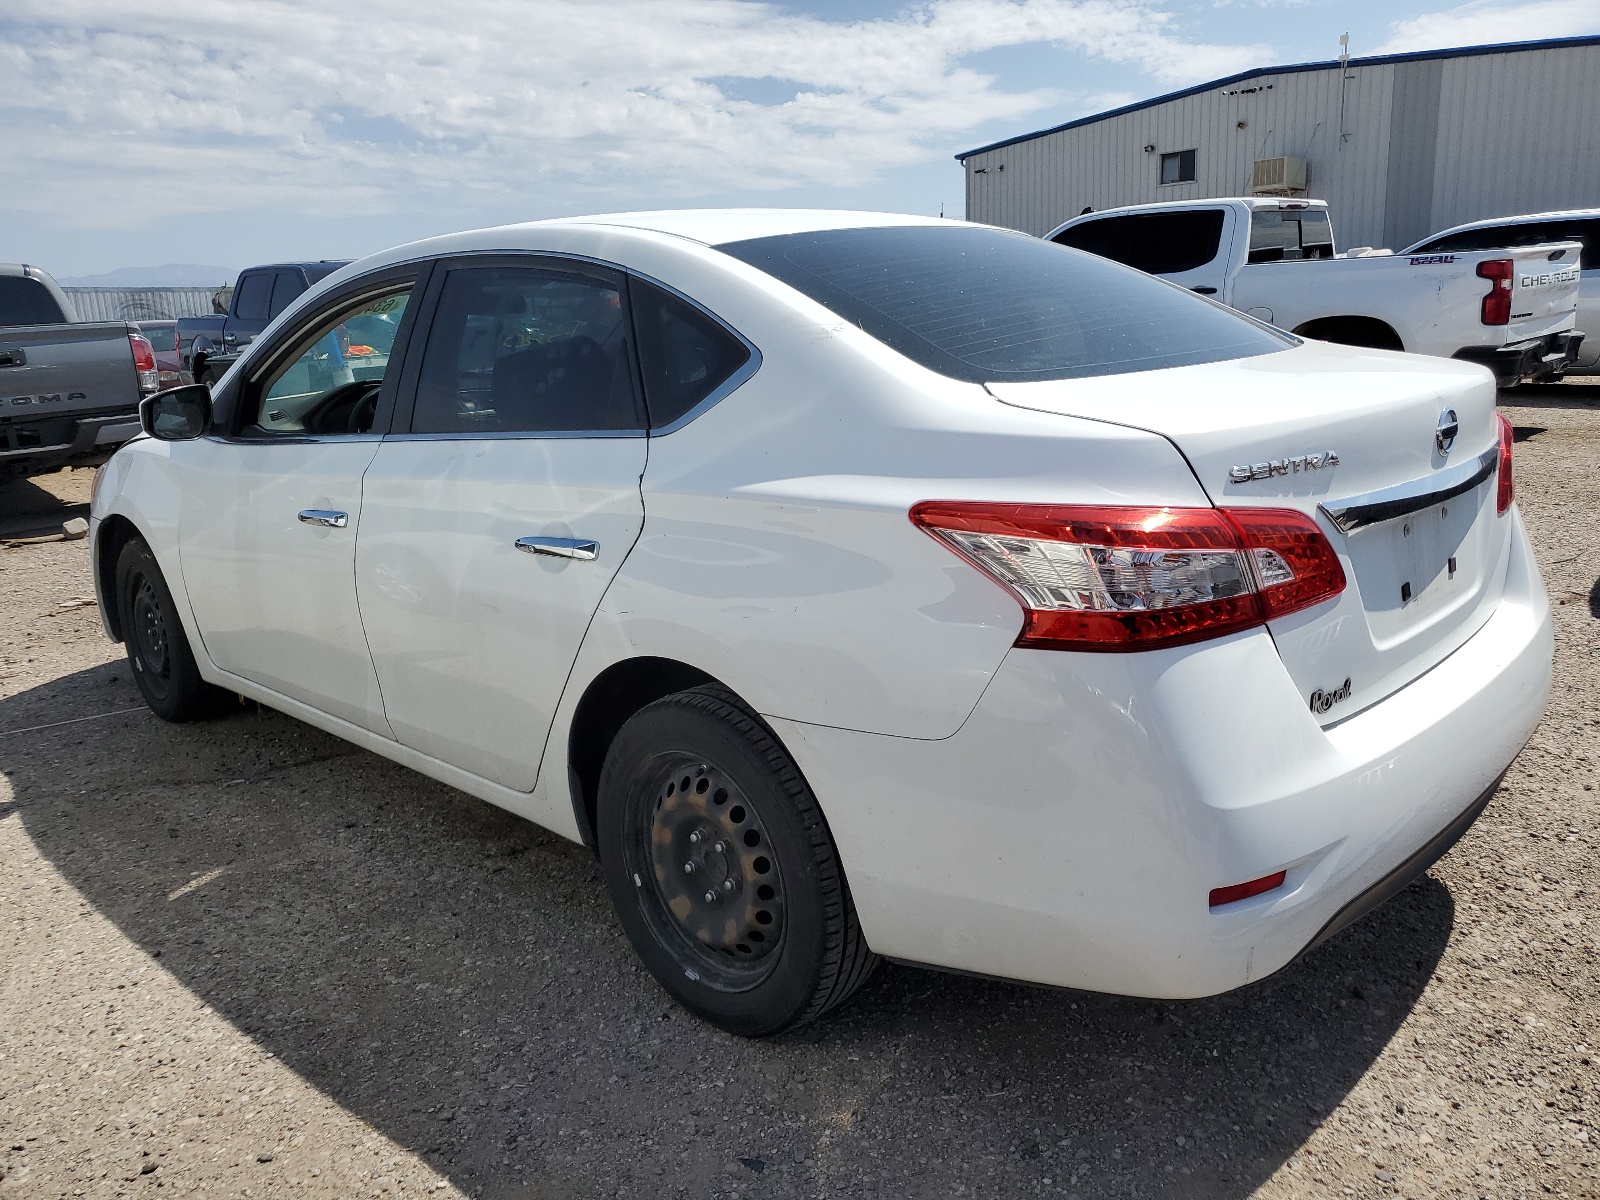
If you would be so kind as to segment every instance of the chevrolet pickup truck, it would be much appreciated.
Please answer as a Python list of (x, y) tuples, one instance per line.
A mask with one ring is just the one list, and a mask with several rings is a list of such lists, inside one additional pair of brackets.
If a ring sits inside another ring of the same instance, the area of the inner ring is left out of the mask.
[(1046, 235), (1059, 243), (1108, 257), (1183, 285), (1268, 323), (1312, 339), (1470, 360), (1490, 368), (1502, 388), (1527, 379), (1557, 379), (1578, 358), (1584, 334), (1576, 329), (1581, 243), (1571, 240), (1470, 251), (1398, 255), (1365, 247), (1338, 254), (1328, 207), (1324, 201), (1252, 197), (1142, 205), (1081, 215)]
[(266, 326), (312, 285), (346, 264), (345, 260), (285, 263), (251, 267), (241, 272), (234, 287), (228, 313), (178, 319), (177, 336), (182, 369), (195, 383), (214, 383), (238, 355)]
[(154, 349), (133, 324), (122, 322), (79, 323), (69, 300), (48, 273), (28, 265), (0, 264), (0, 480), (51, 470), (70, 462), (93, 462), (139, 433), (139, 401), (159, 389)]

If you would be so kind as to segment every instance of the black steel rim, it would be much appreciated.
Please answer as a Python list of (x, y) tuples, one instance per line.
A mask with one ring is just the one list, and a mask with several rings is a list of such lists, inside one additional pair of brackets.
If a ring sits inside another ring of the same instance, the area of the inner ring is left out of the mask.
[(689, 978), (730, 992), (748, 989), (763, 981), (777, 965), (784, 944), (785, 899), (780, 868), (768, 831), (737, 781), (713, 764), (679, 753), (655, 758), (632, 792), (629, 868), (646, 918), (661, 943), (671, 951)]
[(132, 580), (132, 630), (137, 656), (137, 663), (147, 683), (158, 696), (164, 697), (169, 686), (171, 673), (170, 644), (164, 607), (150, 577), (141, 573)]

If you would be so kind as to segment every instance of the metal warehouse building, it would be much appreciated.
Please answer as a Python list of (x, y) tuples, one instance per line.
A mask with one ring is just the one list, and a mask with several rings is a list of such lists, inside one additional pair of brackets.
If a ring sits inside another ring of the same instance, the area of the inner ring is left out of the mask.
[(1305, 196), (1329, 201), (1340, 248), (1364, 245), (1401, 248), (1435, 230), (1476, 219), (1600, 205), (1600, 36), (1486, 46), (1258, 69), (960, 154), (965, 170), (967, 219), (1042, 234), (1088, 208), (1251, 194)]

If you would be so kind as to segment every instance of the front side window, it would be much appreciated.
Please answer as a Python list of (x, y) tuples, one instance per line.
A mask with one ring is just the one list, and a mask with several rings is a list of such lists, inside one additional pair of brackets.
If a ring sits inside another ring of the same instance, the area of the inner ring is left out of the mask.
[(1022, 234), (975, 226), (934, 225), (820, 231), (725, 243), (716, 248), (783, 281), (913, 361), (949, 377), (973, 382), (1057, 379), (1107, 375), (1242, 358), (1283, 350), (1298, 343), (1177, 287), (1104, 259)]
[(1164, 213), (1156, 213), (1109, 217), (1076, 225), (1058, 235), (1054, 241), (1154, 274), (1178, 274), (1212, 263), (1218, 254), (1226, 215), (1220, 208)]
[(1197, 150), (1190, 149), (1182, 151), (1162, 154), (1160, 161), (1160, 184), (1166, 185), (1197, 181)]
[(424, 351), (411, 430), (417, 433), (539, 433), (631, 430), (643, 428), (637, 402), (621, 281), (558, 267), (456, 267), (446, 277)]
[(750, 359), (750, 352), (745, 343), (704, 312), (679, 297), (636, 277), (629, 288), (650, 422), (655, 429), (670, 425), (711, 395)]
[(234, 314), (237, 319), (248, 321), (266, 321), (268, 317), (271, 293), (275, 276), (271, 271), (245, 275), (238, 285)]
[(1294, 210), (1258, 209), (1252, 212), (1250, 245), (1248, 261), (1254, 263), (1332, 258), (1334, 250), (1331, 222), (1326, 209), (1307, 209)]
[(316, 322), (263, 381), (254, 417), (246, 421), (245, 436), (324, 436), (367, 433), (371, 429), (379, 392), (388, 372), (399, 369), (391, 353), (410, 294), (409, 284), (380, 295), (366, 297)]

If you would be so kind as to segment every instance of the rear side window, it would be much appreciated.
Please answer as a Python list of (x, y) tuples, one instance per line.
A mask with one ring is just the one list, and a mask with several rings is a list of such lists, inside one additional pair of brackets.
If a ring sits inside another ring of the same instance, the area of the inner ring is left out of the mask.
[(1058, 235), (1054, 241), (1154, 274), (1177, 274), (1202, 267), (1217, 258), (1225, 216), (1223, 210), (1195, 210), (1178, 212), (1110, 217), (1078, 224)]
[(279, 315), (306, 290), (306, 285), (297, 271), (279, 271), (276, 276), (269, 313), (269, 319), (274, 319)]
[(1298, 343), (1177, 287), (1103, 259), (1025, 235), (976, 226), (944, 225), (837, 230), (778, 236), (723, 244), (717, 248), (787, 283), (908, 358), (949, 377), (973, 382), (1057, 379), (1127, 373), (1273, 353)]
[(140, 331), (150, 342), (153, 350), (160, 352), (171, 352), (177, 350), (175, 326), (148, 326), (140, 325)]
[(235, 299), (234, 314), (237, 319), (248, 321), (267, 321), (274, 275), (271, 271), (245, 275), (239, 283)]
[(446, 277), (424, 351), (411, 429), (419, 433), (576, 433), (641, 429), (620, 279), (544, 267), (469, 267), (452, 269)]
[(1535, 245), (1548, 242), (1575, 240), (1583, 242), (1581, 270), (1600, 269), (1600, 218), (1577, 218), (1478, 228), (1437, 238), (1416, 248), (1412, 253), (1460, 253)]
[(65, 316), (54, 297), (42, 282), (29, 277), (0, 275), (0, 327), (65, 323)]
[(1251, 231), (1248, 261), (1253, 263), (1333, 258), (1334, 248), (1331, 221), (1325, 209), (1284, 210), (1254, 210), (1251, 217)]
[(635, 277), (629, 286), (650, 423), (653, 428), (667, 427), (702, 402), (750, 360), (750, 352), (746, 344), (710, 316), (677, 296)]

